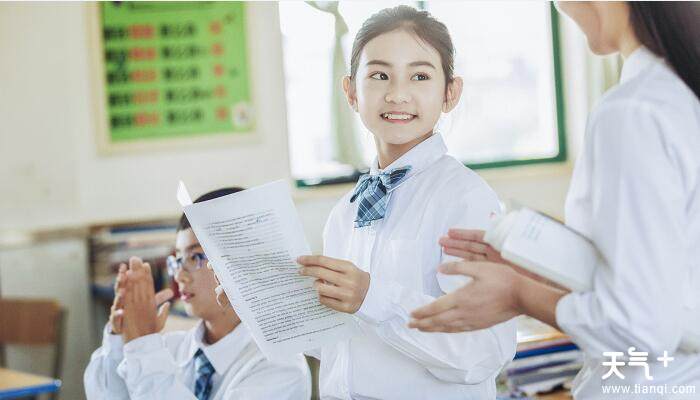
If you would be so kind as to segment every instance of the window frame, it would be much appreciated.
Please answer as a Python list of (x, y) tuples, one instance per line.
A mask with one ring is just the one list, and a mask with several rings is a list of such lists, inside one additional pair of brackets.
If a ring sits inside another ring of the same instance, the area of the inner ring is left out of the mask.
[[(568, 152), (565, 113), (564, 92), (562, 73), (562, 65), (560, 23), (558, 13), (553, 4), (550, 4), (550, 22), (552, 43), (552, 57), (554, 81), (554, 88), (558, 145), (559, 150), (556, 156), (548, 157), (521, 159), (515, 159), (481, 163), (463, 163), (466, 167), (476, 170), (484, 170), (538, 164), (564, 163), (568, 162)], [(293, 178), (297, 188), (307, 188), (322, 187), (341, 184), (355, 183), (362, 174), (366, 173), (368, 169), (356, 170), (351, 174), (322, 178), (299, 179)], [(418, 2), (418, 7), (424, 10), (423, 2)]]

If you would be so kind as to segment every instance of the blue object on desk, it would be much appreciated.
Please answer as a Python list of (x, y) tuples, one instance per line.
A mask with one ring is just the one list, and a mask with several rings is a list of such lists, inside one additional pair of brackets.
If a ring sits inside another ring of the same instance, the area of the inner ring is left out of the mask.
[(46, 393), (50, 393), (58, 391), (62, 384), (61, 380), (54, 380), (50, 382), (31, 386), (27, 386), (16, 388), (0, 389), (0, 400), (7, 399), (13, 399), (21, 397), (34, 396)]
[(539, 348), (530, 349), (522, 351), (517, 352), (513, 359), (519, 359), (529, 357), (560, 352), (580, 349), (573, 343), (567, 343), (558, 345)]

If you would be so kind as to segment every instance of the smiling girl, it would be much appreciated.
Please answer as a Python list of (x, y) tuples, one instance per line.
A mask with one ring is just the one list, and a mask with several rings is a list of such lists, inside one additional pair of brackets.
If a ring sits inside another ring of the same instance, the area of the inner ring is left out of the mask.
[(482, 229), (487, 226), (490, 215), (499, 211), (498, 198), (483, 180), (448, 154), (443, 139), (434, 129), (441, 115), (450, 111), (458, 104), (462, 89), (462, 80), (453, 74), (454, 47), (446, 27), (427, 13), (405, 6), (382, 10), (367, 20), (358, 33), (353, 44), (350, 75), (344, 78), (343, 86), (348, 102), (374, 137), (377, 155), (369, 173), (361, 177), (355, 189), (343, 197), (331, 212), (324, 231), (324, 256), (306, 256), (299, 259), (302, 274), (314, 277), (321, 302), (331, 308), (354, 315), (361, 333), (349, 340), (315, 351), (312, 355), (321, 360), (320, 389), (322, 398), (441, 399), (483, 399), (496, 397), (495, 376), (514, 355), (516, 342), (514, 322), (509, 321), (481, 331), (455, 334), (428, 334), (407, 328), (410, 311), (452, 290), (457, 282), (437, 273), (436, 267), (447, 259), (437, 241), (448, 228), (457, 224)]

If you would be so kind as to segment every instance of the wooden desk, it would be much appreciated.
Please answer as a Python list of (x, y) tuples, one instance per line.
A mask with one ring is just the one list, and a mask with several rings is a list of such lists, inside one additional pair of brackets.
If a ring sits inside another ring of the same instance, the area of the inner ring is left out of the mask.
[(61, 387), (61, 381), (56, 379), (0, 368), (0, 399), (11, 399), (26, 396), (33, 396), (45, 393), (56, 392)]
[(535, 396), (536, 399), (541, 400), (570, 400), (573, 398), (568, 390), (562, 390), (558, 391), (546, 394), (543, 394)]

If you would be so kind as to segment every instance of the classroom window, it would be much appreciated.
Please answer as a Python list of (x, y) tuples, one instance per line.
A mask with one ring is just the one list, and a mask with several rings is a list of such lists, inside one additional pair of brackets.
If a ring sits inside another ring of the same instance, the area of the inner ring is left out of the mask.
[[(464, 89), (460, 103), (455, 110), (441, 118), (437, 128), (445, 137), (450, 153), (470, 167), (483, 168), (566, 160), (556, 14), (548, 2), (479, 2), (432, 2), (404, 3), (428, 10), (448, 27), (456, 49), (455, 70), (464, 80)], [(400, 3), (350, 2), (316, 2), (316, 6), (299, 2), (279, 2), (280, 20), (283, 42), (290, 157), (292, 175), (301, 186), (351, 181), (370, 164), (375, 155), (372, 137), (355, 113), (338, 108), (345, 105), (340, 84), (340, 77), (349, 71), (349, 56), (354, 36), (364, 20), (376, 11)], [(340, 54), (345, 65), (337, 65)]]

